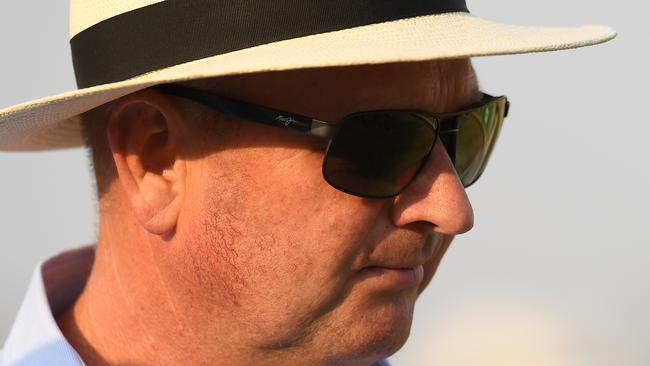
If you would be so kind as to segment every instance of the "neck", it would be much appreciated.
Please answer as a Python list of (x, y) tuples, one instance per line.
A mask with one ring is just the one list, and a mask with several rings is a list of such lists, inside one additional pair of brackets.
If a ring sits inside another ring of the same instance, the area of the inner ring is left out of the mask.
[[(187, 295), (189, 285), (179, 278), (183, 274), (166, 271), (164, 261), (171, 255), (160, 249), (174, 244), (154, 240), (148, 233), (131, 229), (140, 228), (122, 215), (119, 219), (100, 224), (100, 232), (95, 259), (90, 277), (82, 294), (72, 307), (57, 317), (57, 322), (67, 340), (88, 366), (136, 364), (177, 365), (185, 364), (194, 365), (288, 365), (323, 364), (296, 355), (289, 350), (272, 351), (256, 348), (245, 336), (252, 333), (241, 328), (227, 311), (214, 311), (214, 305), (206, 310), (197, 297), (202, 291)], [(224, 303), (216, 309), (228, 309)]]
[(155, 247), (169, 244), (153, 241), (147, 234), (127, 229), (139, 226), (124, 224), (130, 220), (121, 219), (101, 226), (93, 269), (83, 292), (72, 307), (56, 318), (66, 338), (88, 366), (96, 366), (126, 364), (165, 364), (218, 365), (234, 356), (224, 352), (230, 348), (223, 336), (207, 332), (208, 329), (219, 329), (220, 317), (214, 317), (212, 327), (202, 326), (185, 305), (176, 302), (175, 290), (169, 288), (169, 278), (165, 278), (160, 270)]

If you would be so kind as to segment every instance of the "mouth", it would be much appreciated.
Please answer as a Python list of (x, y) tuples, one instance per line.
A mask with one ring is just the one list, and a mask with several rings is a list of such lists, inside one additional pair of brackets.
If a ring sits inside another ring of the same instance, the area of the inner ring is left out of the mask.
[(402, 289), (412, 287), (418, 287), (422, 281), (424, 276), (424, 270), (422, 265), (418, 265), (413, 267), (404, 267), (406, 268), (395, 267), (373, 266), (362, 269), (359, 273), (360, 280), (365, 281), (374, 282), (383, 287), (388, 287), (398, 289)]

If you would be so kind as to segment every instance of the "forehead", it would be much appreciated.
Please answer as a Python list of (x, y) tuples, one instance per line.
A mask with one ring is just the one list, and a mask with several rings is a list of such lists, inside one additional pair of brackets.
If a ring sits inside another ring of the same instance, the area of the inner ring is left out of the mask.
[(446, 112), (456, 110), (464, 105), (480, 98), (476, 76), (469, 59), (415, 62), (295, 70), (244, 75), (197, 81), (194, 85), (229, 97), (310, 116), (330, 121), (336, 121), (348, 114), (361, 111), (384, 109), (413, 109), (434, 112)]

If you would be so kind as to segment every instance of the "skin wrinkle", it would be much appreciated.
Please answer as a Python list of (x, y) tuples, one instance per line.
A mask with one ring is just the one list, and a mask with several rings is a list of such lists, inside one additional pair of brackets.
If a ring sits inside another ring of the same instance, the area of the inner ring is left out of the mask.
[[(137, 302), (133, 301), (128, 291), (126, 291), (124, 286), (123, 279), (119, 272), (115, 258), (112, 254), (111, 257), (110, 264), (114, 275), (113, 278), (115, 278), (117, 282), (117, 287), (119, 290), (121, 295), (121, 299), (127, 303), (127, 311), (134, 311), (131, 309), (137, 309)], [(144, 324), (140, 318), (136, 316), (135, 319), (137, 325), (140, 329), (139, 333), (143, 335), (152, 344), (156, 344), (154, 337), (147, 330), (148, 326)], [(110, 244), (108, 248), (111, 254), (113, 248)], [(109, 236), (111, 234), (104, 234)]]
[[(342, 290), (342, 295), (337, 298), (333, 298), (328, 301), (312, 301), (309, 307), (313, 309), (310, 313), (310, 318), (299, 319), (297, 329), (301, 329), (302, 331), (287, 339), (280, 340), (276, 340), (272, 343), (260, 346), (259, 349), (279, 350), (303, 347), (313, 340), (313, 330), (329, 320), (332, 313), (336, 308), (347, 296), (351, 290), (350, 284), (346, 283)], [(342, 264), (341, 267), (348, 267)]]
[[(87, 300), (88, 302), (88, 307), (85, 309), (88, 313), (89, 329), (89, 333), (90, 331), (92, 335), (96, 335), (100, 333), (98, 333), (94, 313), (95, 306), (93, 297)], [(104, 345), (104, 340), (100, 338), (97, 342), (99, 347), (106, 347), (105, 343)]]
[[(103, 249), (108, 263), (115, 279), (117, 288), (120, 292), (122, 300), (126, 301), (128, 304), (126, 311), (134, 308), (134, 304), (130, 301), (130, 297), (124, 289), (121, 276), (119, 275), (112, 251), (112, 247), (110, 245), (106, 245)], [(86, 298), (89, 304), (89, 306), (85, 308), (89, 313), (90, 316), (86, 319), (89, 321), (91, 332), (94, 334), (100, 334), (99, 329), (102, 329), (97, 324), (99, 317), (94, 315), (94, 310), (98, 309), (98, 306), (93, 306), (96, 300), (97, 299), (91, 296)], [(110, 343), (111, 339), (106, 339), (100, 338), (95, 346), (104, 347), (112, 347), (103, 342)], [(146, 334), (146, 327), (136, 322), (136, 324), (140, 326), (140, 331)], [(111, 234), (110, 232), (103, 234), (110, 239)]]
[[(304, 327), (304, 331), (292, 338), (261, 346), (260, 349), (266, 349), (273, 350), (286, 349), (304, 346), (312, 340), (311, 334), (313, 329), (318, 327), (321, 324), (329, 320), (328, 315), (331, 314), (338, 304), (343, 301), (352, 290), (352, 283), (346, 283), (340, 298), (336, 299), (336, 302), (328, 302), (324, 303), (319, 307), (320, 311), (314, 311), (310, 313), (312, 318), (308, 319), (301, 319), (300, 323)], [(431, 245), (425, 245), (422, 251), (430, 251)], [(341, 265), (342, 268), (349, 267), (346, 265)], [(367, 241), (371, 242), (373, 241), (370, 237)], [(366, 256), (366, 261), (369, 259)]]
[[(184, 331), (184, 327), (179, 314), (180, 312), (174, 301), (167, 284), (167, 280), (163, 277), (161, 272), (160, 267), (156, 266), (155, 268), (158, 279), (162, 285), (166, 300), (169, 304), (172, 311), (173, 317), (175, 320), (179, 331)], [(149, 241), (147, 247), (151, 258), (153, 259), (155, 256), (152, 246), (156, 244)]]
[[(297, 333), (283, 337), (274, 339), (268, 343), (258, 346), (259, 349), (276, 350), (287, 350), (287, 349), (303, 347), (308, 344), (313, 338), (313, 329), (318, 327), (320, 323), (327, 319), (327, 315), (331, 313), (344, 298), (349, 289), (347, 287), (340, 298), (331, 298), (327, 300), (320, 299), (315, 299), (307, 306), (311, 309), (308, 317), (298, 317), (295, 321), (296, 325), (295, 328), (299, 330)], [(343, 264), (339, 267), (343, 268), (348, 267)]]
[[(116, 202), (100, 214), (100, 228), (113, 234), (100, 236), (96, 270), (107, 268), (103, 248), (120, 249), (113, 260), (121, 267), (90, 280), (85, 297), (100, 299), (102, 289), (120, 298), (114, 307), (95, 314), (98, 331), (87, 340), (100, 348), (93, 351), (111, 364), (213, 365), (256, 364), (292, 366), (304, 364), (366, 366), (393, 353), (403, 345), (409, 333), (415, 299), (429, 281), (453, 236), (471, 227), (471, 208), (443, 148), (437, 146), (422, 172), (398, 198), (383, 200), (369, 200), (344, 194), (324, 182), (321, 171), (325, 141), (284, 130), (228, 118), (202, 105), (144, 90), (124, 98), (143, 99), (169, 117), (168, 123), (187, 122), (187, 131), (171, 127), (167, 138), (176, 140), (176, 158), (188, 167), (184, 173), (172, 166), (164, 181), (151, 171), (148, 180), (161, 185), (170, 184), (175, 188), (151, 191), (152, 185), (141, 184), (136, 192), (169, 195), (161, 203), (182, 199), (179, 211), (168, 211), (158, 226), (168, 231), (164, 235), (153, 233), (136, 220), (130, 194), (114, 183), (104, 199)], [(253, 74), (194, 82), (225, 96), (334, 122), (355, 111), (382, 109), (415, 109), (439, 113), (457, 108), (471, 101), (473, 73), (468, 60), (372, 65)], [(396, 289), (377, 277), (368, 279), (358, 276), (364, 267), (407, 261), (425, 261), (425, 278), (422, 285)], [(114, 337), (108, 320), (137, 326), (124, 328), (124, 337)], [(131, 281), (119, 291), (115, 275)], [(163, 159), (142, 166), (169, 166)], [(149, 163), (145, 152), (134, 157)], [(149, 335), (149, 339), (138, 339), (137, 333)], [(178, 335), (173, 331), (180, 326), (185, 327)], [(152, 205), (152, 215), (161, 208)], [(128, 297), (138, 304), (121, 301)], [(110, 343), (95, 341), (110, 338)]]
[[(117, 268), (117, 264), (112, 253), (112, 246), (108, 245), (106, 246), (107, 254), (108, 258), (111, 269), (113, 273), (113, 277), (117, 281), (116, 284), (117, 288), (120, 292), (121, 298), (127, 302), (127, 309), (133, 309), (134, 305), (131, 301), (127, 291), (125, 291), (124, 286), (122, 282), (122, 277), (121, 277)], [(110, 233), (103, 234), (109, 237), (106, 239), (110, 240)], [(143, 332), (146, 330), (146, 326), (141, 326)]]

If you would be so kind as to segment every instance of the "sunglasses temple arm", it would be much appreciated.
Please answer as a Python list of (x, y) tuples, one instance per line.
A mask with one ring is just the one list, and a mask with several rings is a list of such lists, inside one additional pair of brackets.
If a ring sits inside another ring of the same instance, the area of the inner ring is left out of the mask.
[(322, 121), (298, 114), (282, 111), (271, 108), (254, 105), (247, 103), (219, 97), (220, 101), (219, 109), (226, 113), (230, 113), (250, 121), (276, 127), (284, 128), (321, 137), (330, 138), (336, 133), (337, 126), (327, 122)]
[(202, 91), (175, 84), (164, 84), (153, 87), (167, 94), (186, 98), (210, 107), (219, 111), (226, 115), (238, 117), (249, 121), (276, 127), (285, 128), (318, 136), (330, 138), (335, 134), (337, 128), (330, 123), (293, 113), (282, 111), (267, 107), (260, 106), (215, 95)]
[(243, 102), (231, 100), (226, 98), (219, 97), (220, 101), (220, 110), (225, 110), (241, 118), (251, 121), (271, 126), (289, 129), (300, 132), (322, 137), (331, 138), (336, 132), (337, 126), (327, 122), (322, 121), (298, 114), (282, 111), (267, 107), (258, 106)]

